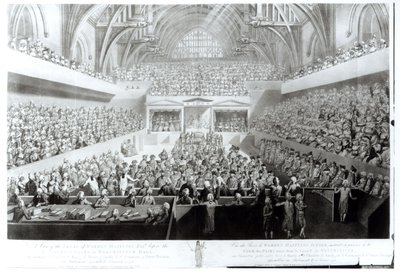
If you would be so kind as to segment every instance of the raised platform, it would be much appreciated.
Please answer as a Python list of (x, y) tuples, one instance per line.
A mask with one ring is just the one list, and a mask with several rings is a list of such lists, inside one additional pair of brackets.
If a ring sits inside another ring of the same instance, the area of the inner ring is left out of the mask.
[(390, 67), (389, 63), (390, 59), (390, 49), (386, 48), (378, 51), (326, 69), (301, 78), (284, 82), (281, 87), (282, 94), (285, 94), (307, 89), (331, 84), (352, 79), (386, 71), (388, 71)]

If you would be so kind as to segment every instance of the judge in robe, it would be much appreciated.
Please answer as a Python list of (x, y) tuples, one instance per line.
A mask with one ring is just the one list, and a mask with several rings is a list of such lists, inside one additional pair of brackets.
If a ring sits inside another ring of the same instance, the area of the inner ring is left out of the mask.
[(108, 193), (106, 189), (103, 189), (101, 193), (101, 195), (98, 199), (94, 205), (94, 208), (105, 208), (109, 206), (110, 204), (110, 200), (108, 196)]
[(42, 189), (40, 188), (37, 189), (37, 194), (34, 196), (32, 201), (31, 202), (27, 207), (31, 207), (33, 206), (37, 207), (44, 206), (48, 205), (48, 198), (46, 194), (44, 194)]
[(134, 188), (131, 188), (128, 195), (123, 201), (121, 205), (127, 207), (135, 207), (136, 205), (136, 192)]

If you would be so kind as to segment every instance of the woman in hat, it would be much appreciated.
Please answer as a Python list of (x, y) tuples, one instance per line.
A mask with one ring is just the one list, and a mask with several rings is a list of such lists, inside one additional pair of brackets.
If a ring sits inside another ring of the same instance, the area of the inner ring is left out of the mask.
[(344, 180), (341, 187), (339, 189), (335, 188), (334, 191), (335, 194), (340, 193), (339, 204), (339, 206), (340, 222), (344, 222), (347, 214), (348, 212), (348, 202), (349, 198), (356, 200), (357, 198), (352, 196), (350, 186), (348, 181), (346, 180)]

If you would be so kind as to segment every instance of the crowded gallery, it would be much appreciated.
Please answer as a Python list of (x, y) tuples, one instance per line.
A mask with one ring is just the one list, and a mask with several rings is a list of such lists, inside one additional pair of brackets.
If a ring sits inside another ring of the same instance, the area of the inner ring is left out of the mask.
[(297, 4), (259, 3), (255, 4), (207, 4), (175, 5), (103, 4), (16, 4), (8, 6), (7, 153), (7, 230), (9, 239), (50, 240), (271, 240), (336, 239), (384, 239), (389, 237), (391, 206), (392, 105), (393, 95), (390, 62), (390, 8), (388, 4)]

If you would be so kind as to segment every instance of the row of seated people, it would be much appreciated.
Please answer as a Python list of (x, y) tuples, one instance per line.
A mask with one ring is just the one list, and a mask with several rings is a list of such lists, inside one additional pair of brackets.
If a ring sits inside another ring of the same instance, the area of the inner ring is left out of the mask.
[(284, 147), (281, 141), (269, 140), (261, 140), (259, 156), (268, 165), (272, 165), (278, 171), (282, 172), (288, 176), (296, 176), (301, 187), (310, 187), (333, 188), (341, 186), (344, 180), (348, 181), (350, 188), (355, 188), (375, 197), (384, 198), (388, 196), (390, 192), (390, 177), (379, 174), (368, 173), (364, 170), (359, 172), (353, 165), (348, 171), (344, 165), (339, 165), (335, 162), (328, 163), (327, 159), (314, 158), (313, 153), (303, 154), (288, 147)]
[(222, 148), (223, 144), (223, 135), (215, 132), (209, 132), (205, 134), (201, 132), (187, 132), (185, 133), (181, 133), (180, 136), (175, 145), (176, 148), (181, 148), (185, 146), (189, 146), (195, 144), (201, 144), (204, 146), (207, 144), (211, 144), (216, 147), (221, 148)]
[(63, 56), (57, 53), (44, 45), (42, 41), (38, 40), (37, 39), (34, 43), (31, 38), (24, 38), (20, 39), (14, 38), (9, 42), (9, 47), (14, 50), (18, 50), (20, 52), (36, 58), (39, 58), (46, 61), (83, 73), (95, 78), (109, 82), (113, 84), (113, 79), (112, 77), (96, 71), (91, 68), (90, 64), (80, 63), (74, 60), (69, 60)]
[(345, 86), (341, 88), (320, 89), (308, 92), (303, 95), (285, 100), (273, 107), (267, 108), (263, 114), (254, 119), (251, 126), (254, 130), (267, 133), (285, 139), (340, 155), (341, 156), (362, 161), (380, 167), (389, 168), (390, 162), (389, 118), (390, 112), (388, 83), (375, 83), (373, 84), (360, 84), (356, 86)]
[(114, 77), (120, 80), (139, 81), (152, 81), (153, 83), (150, 92), (151, 95), (164, 96), (245, 96), (250, 95), (244, 84), (244, 81), (259, 81), (282, 80), (284, 69), (265, 63), (227, 62), (199, 62), (195, 63), (179, 62), (171, 62), (169, 63), (150, 63), (138, 64), (128, 70), (124, 70), (120, 68), (115, 68), (114, 73)]
[(300, 68), (290, 75), (285, 78), (288, 79), (297, 79), (331, 67), (351, 60), (377, 51), (386, 48), (388, 45), (384, 39), (377, 39), (376, 35), (373, 35), (367, 42), (361, 41), (362, 42), (356, 41), (354, 42), (352, 47), (344, 50), (338, 47), (336, 54), (333, 56), (327, 56), (323, 59), (319, 58), (311, 64)]
[(170, 112), (166, 111), (160, 112), (162, 111), (158, 112), (154, 112), (150, 119), (151, 119), (151, 128), (153, 132), (161, 132), (166, 131), (164, 132), (177, 131), (181, 131), (181, 122), (180, 113), (178, 112)]
[(7, 164), (8, 168), (17, 167), (69, 151), (112, 139), (119, 136), (140, 130), (144, 125), (141, 115), (132, 109), (128, 109), (109, 107), (100, 107), (88, 108), (84, 107), (76, 108), (63, 107), (55, 105), (51, 106), (38, 105), (32, 102), (26, 103), (12, 104), (8, 109), (7, 115), (8, 129), (7, 152), (8, 159)]
[(234, 117), (236, 116), (226, 117), (221, 117), (217, 116), (216, 118), (215, 125), (215, 131), (220, 132), (247, 132), (247, 121), (246, 117), (240, 116)]
[(249, 159), (238, 152), (238, 147), (233, 147), (227, 154), (218, 134), (208, 134), (205, 138), (194, 134), (183, 134), (177, 142), (171, 153), (164, 150), (159, 154), (157, 160), (155, 155), (144, 155), (142, 160), (138, 163), (134, 159), (130, 165), (124, 161), (119, 153), (104, 153), (99, 156), (88, 157), (73, 164), (67, 160), (60, 166), (42, 172), (38, 172), (17, 178), (9, 178), (9, 189), (18, 188), (23, 195), (34, 195), (40, 189), (50, 195), (56, 185), (59, 189), (65, 186), (71, 192), (82, 190), (86, 190), (88, 195), (94, 196), (100, 194), (103, 189), (107, 189), (110, 195), (125, 195), (130, 187), (140, 188), (139, 194), (143, 194), (148, 190), (155, 187), (160, 188), (158, 195), (175, 195), (175, 189), (194, 182), (196, 188), (204, 188), (206, 181), (222, 184), (221, 191), (226, 195), (230, 195), (231, 189), (236, 189), (245, 195), (243, 188), (252, 187), (254, 192), (256, 187), (254, 182), (262, 173), (267, 176), (265, 166), (254, 158)]

